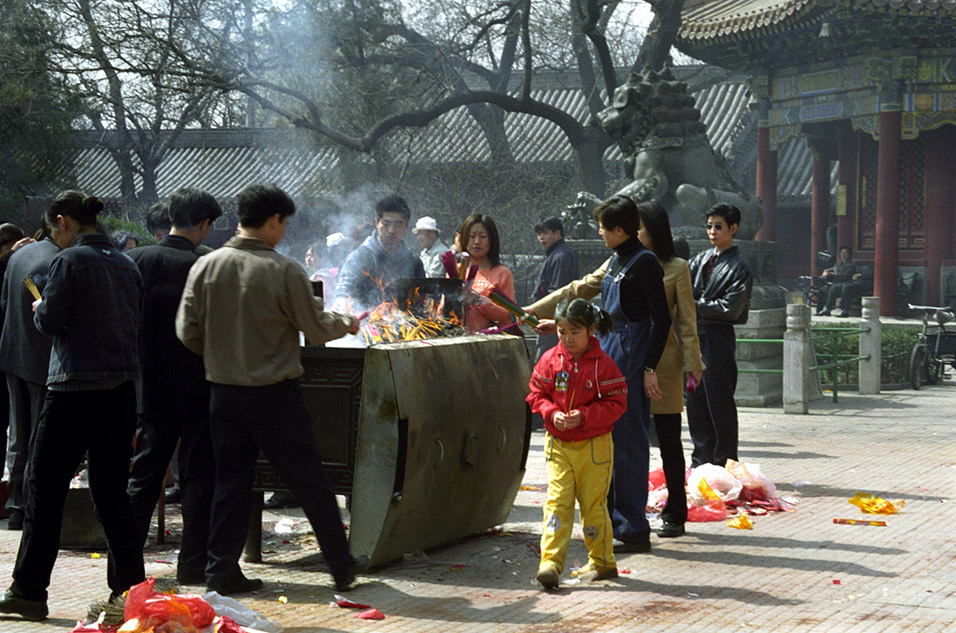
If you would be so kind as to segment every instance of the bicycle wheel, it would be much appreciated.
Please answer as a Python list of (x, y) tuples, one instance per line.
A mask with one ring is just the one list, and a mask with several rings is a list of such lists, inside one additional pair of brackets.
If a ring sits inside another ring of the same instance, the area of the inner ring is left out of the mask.
[(912, 350), (909, 367), (909, 377), (911, 387), (915, 390), (919, 390), (922, 384), (927, 382), (927, 362), (928, 350), (925, 344), (917, 343)]

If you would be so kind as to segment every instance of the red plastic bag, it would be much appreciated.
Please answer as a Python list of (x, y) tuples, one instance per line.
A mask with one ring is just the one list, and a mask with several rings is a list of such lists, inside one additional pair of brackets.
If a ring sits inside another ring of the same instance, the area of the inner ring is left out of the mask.
[(725, 504), (718, 500), (708, 502), (705, 506), (697, 506), (689, 503), (687, 521), (692, 522), (702, 522), (721, 521), (727, 518), (727, 510)]
[(245, 630), (229, 616), (221, 616), (220, 620), (216, 624), (214, 631), (216, 633), (245, 633)]
[(385, 619), (385, 615), (377, 609), (373, 608), (356, 614), (354, 617), (361, 619), (376, 620), (380, 620)]
[(660, 489), (666, 486), (666, 479), (662, 468), (655, 468), (648, 473), (648, 490), (652, 491)]
[(127, 596), (124, 611), (125, 621), (135, 618), (144, 624), (154, 626), (169, 621), (175, 621), (186, 627), (202, 629), (213, 623), (216, 615), (212, 607), (200, 596), (187, 594), (165, 594), (154, 591), (155, 578), (148, 578), (147, 580), (131, 588)]

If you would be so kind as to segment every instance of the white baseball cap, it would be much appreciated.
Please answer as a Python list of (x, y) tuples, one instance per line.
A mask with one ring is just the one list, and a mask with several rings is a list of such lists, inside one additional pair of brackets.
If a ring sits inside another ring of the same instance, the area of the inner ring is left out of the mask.
[(428, 230), (435, 231), (436, 233), (440, 232), (435, 219), (429, 216), (425, 216), (418, 219), (412, 231), (413, 233), (417, 233), (421, 230)]

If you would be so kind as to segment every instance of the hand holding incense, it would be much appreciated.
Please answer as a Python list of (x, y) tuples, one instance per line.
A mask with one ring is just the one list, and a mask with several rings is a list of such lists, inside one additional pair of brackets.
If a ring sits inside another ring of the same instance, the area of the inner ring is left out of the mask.
[(488, 294), (488, 299), (506, 310), (520, 320), (523, 320), (533, 326), (539, 325), (539, 321), (537, 317), (526, 312), (511, 300), (503, 295), (500, 291), (494, 289)]
[(449, 250), (441, 254), (440, 258), (444, 269), (448, 278), (455, 278), (459, 276), (459, 271), (455, 255), (453, 251)]
[(39, 290), (37, 286), (31, 277), (28, 277), (23, 280), (24, 287), (25, 286), (34, 298), (34, 299), (39, 300), (42, 298)]

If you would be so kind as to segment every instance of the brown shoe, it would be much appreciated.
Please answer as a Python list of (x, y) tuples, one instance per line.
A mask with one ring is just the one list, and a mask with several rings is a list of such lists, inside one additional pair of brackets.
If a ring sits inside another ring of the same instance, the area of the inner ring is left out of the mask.
[(546, 589), (556, 589), (559, 585), (559, 573), (554, 565), (546, 564), (540, 568), (536, 577), (537, 581)]
[(588, 564), (571, 572), (572, 578), (589, 578), (593, 580), (601, 580), (618, 577), (618, 572), (616, 567), (603, 567), (588, 563)]

